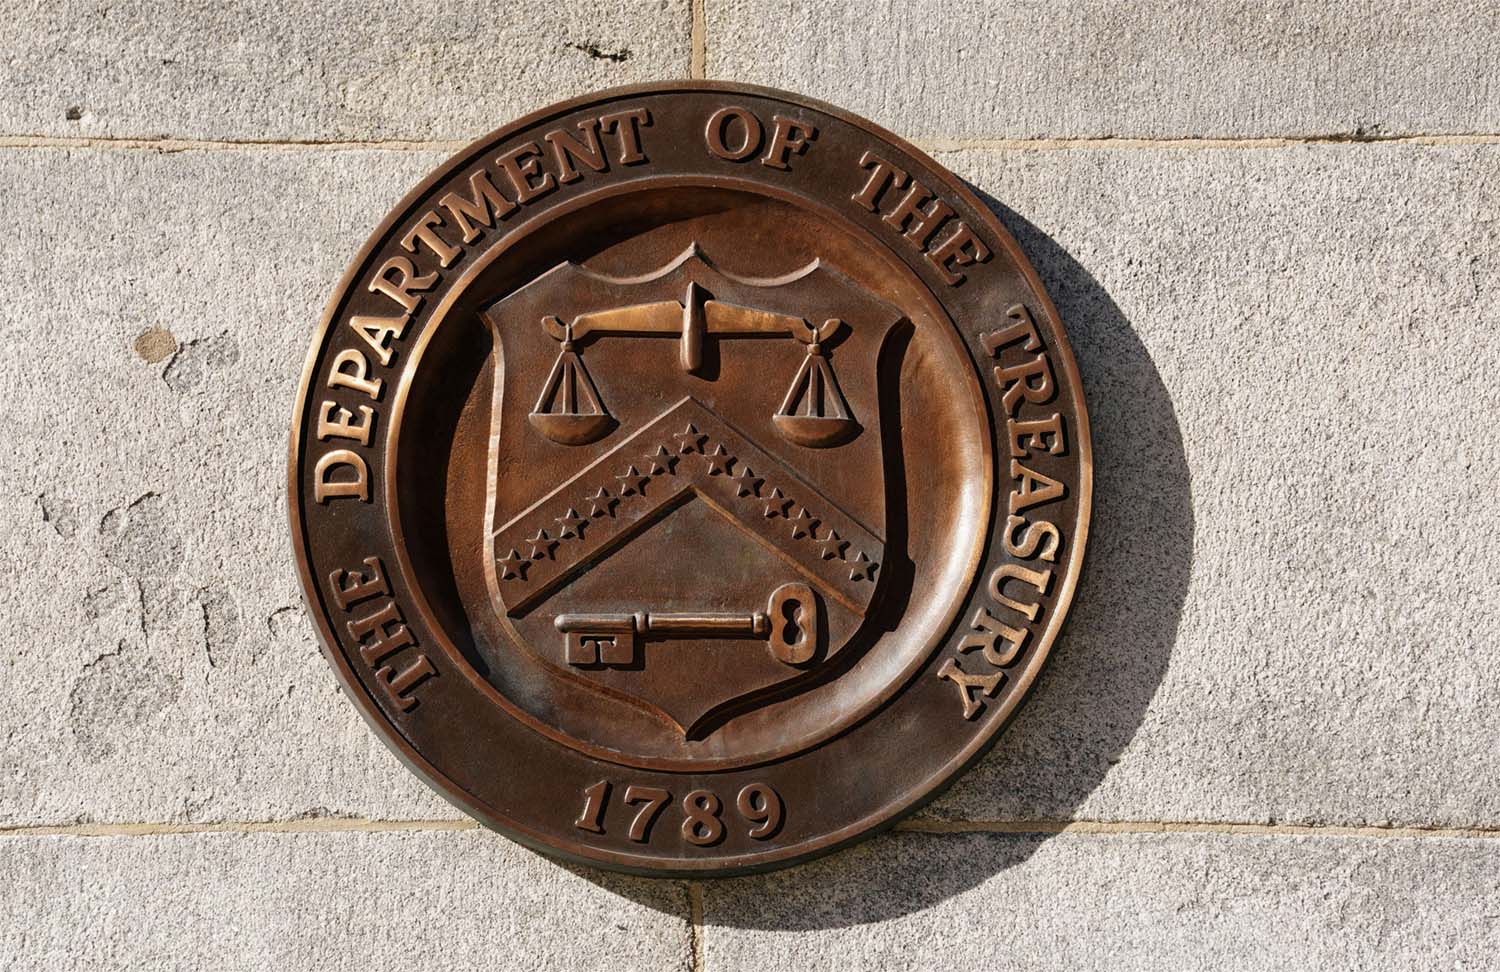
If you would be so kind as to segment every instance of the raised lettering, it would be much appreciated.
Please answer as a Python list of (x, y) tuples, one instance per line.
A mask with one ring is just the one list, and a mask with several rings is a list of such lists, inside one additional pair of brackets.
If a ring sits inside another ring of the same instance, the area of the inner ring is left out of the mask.
[(608, 161), (600, 144), (598, 131), (599, 119), (590, 119), (577, 124), (582, 140), (560, 128), (549, 131), (542, 136), (551, 150), (559, 181), (566, 184), (582, 179), (582, 173), (575, 167), (574, 162), (580, 162), (596, 172), (605, 172), (608, 167)]
[[(364, 393), (372, 400), (378, 400), (382, 386), (382, 379), (369, 379), (369, 362), (365, 355), (357, 349), (345, 349), (335, 356), (327, 383), (329, 388), (344, 387)], [(345, 371), (345, 366), (353, 366), (351, 371)]]
[(574, 822), (574, 827), (599, 834), (604, 834), (603, 819), (612, 785), (606, 780), (601, 780), (583, 790), (584, 805), (578, 817)]
[(942, 279), (951, 286), (959, 284), (966, 278), (965, 274), (954, 271), (956, 267), (973, 265), (987, 261), (992, 255), (990, 249), (978, 238), (967, 224), (959, 220), (953, 233), (926, 254), (928, 260), (937, 270)]
[[(997, 667), (1007, 667), (1015, 661), (1027, 637), (1027, 630), (1003, 623), (990, 614), (987, 608), (980, 607), (971, 622), (972, 633), (965, 637), (958, 647), (958, 652), (965, 653), (980, 648), (986, 661)], [(1006, 647), (1002, 650), (998, 645), (1003, 642)]]
[[(1047, 562), (1054, 562), (1061, 543), (1061, 535), (1056, 525), (1048, 521), (1040, 521), (1029, 523), (1022, 517), (1015, 515), (1008, 515), (1003, 533), (1005, 550), (1009, 555), (1026, 559), (1036, 556)], [(1015, 531), (1024, 524), (1027, 529), (1019, 541), (1015, 539)], [(1046, 546), (1038, 554), (1038, 547), (1045, 542)]]
[[(881, 203), (890, 189), (910, 188), (894, 208), (882, 216), (883, 221), (900, 233), (903, 239), (924, 255), (942, 279), (950, 286), (956, 286), (967, 277), (956, 269), (984, 262), (992, 256), (990, 249), (957, 215), (952, 206), (940, 199), (928, 188), (889, 161), (867, 151), (859, 159), (859, 168), (871, 170), (862, 188), (851, 197), (854, 202), (868, 211), (879, 214)], [(951, 224), (954, 229), (934, 245), (934, 241), (943, 228)]]
[[(369, 287), (370, 291), (384, 294), (399, 303), (409, 314), (420, 305), (422, 298), (411, 291), (427, 291), (436, 285), (439, 275), (435, 272), (418, 276), (414, 266), (408, 258), (398, 256), (388, 259), (377, 272)], [(391, 280), (392, 271), (399, 275), (399, 280)]]
[(1022, 398), (1034, 405), (1047, 404), (1055, 394), (1055, 384), (1048, 356), (1044, 353), (1019, 364), (1008, 367), (996, 366), (995, 376), (1004, 390), (1002, 400), (1007, 415), (1014, 415)]
[(341, 610), (348, 611), (352, 606), (376, 597), (387, 598), (358, 618), (345, 622), (348, 635), (355, 641), (360, 659), (372, 669), (375, 690), (402, 713), (412, 710), (419, 702), (413, 694), (416, 687), (439, 673), (425, 654), (411, 651), (394, 664), (385, 663), (398, 653), (416, 648), (416, 644), (395, 600), (388, 597), (390, 589), (379, 558), (371, 555), (363, 560), (367, 573), (356, 570), (334, 570), (327, 579), (335, 600)]
[[(367, 665), (375, 667), (397, 651), (415, 643), (394, 600), (387, 600), (380, 608), (346, 624), (349, 635), (359, 643), (358, 652)], [(368, 642), (363, 640), (374, 634), (373, 640)]]
[(517, 205), (501, 193), (492, 183), (487, 172), (481, 169), (469, 177), (471, 197), (467, 198), (451, 191), (440, 198), (439, 205), (446, 209), (461, 232), (464, 244), (471, 243), (481, 235), (475, 223), (491, 229), (497, 219), (502, 219), (517, 210)]
[(872, 170), (863, 188), (850, 198), (870, 212), (878, 212), (878, 201), (888, 186), (893, 186), (898, 189), (906, 185), (909, 178), (908, 174), (891, 163), (866, 150), (859, 160), (859, 167)]
[(324, 400), (320, 405), (319, 417), (316, 429), (316, 437), (321, 441), (336, 437), (352, 439), (357, 441), (362, 445), (368, 445), (373, 415), (373, 410), (370, 406), (362, 404), (358, 406), (363, 421), (359, 423), (353, 422), (354, 416), (347, 408), (337, 405), (337, 415), (332, 414), (337, 404), (330, 400)]
[(333, 592), (335, 601), (340, 609), (346, 611), (353, 605), (369, 598), (391, 593), (383, 572), (382, 563), (378, 557), (372, 556), (363, 560), (370, 573), (366, 575), (355, 570), (336, 570), (330, 573), (328, 580)]
[(810, 144), (816, 137), (817, 129), (810, 125), (779, 115), (773, 115), (773, 127), (769, 145), (766, 153), (762, 160), (762, 164), (768, 167), (784, 170), (790, 169), (789, 159), (791, 155), (804, 153)]
[[(362, 501), (369, 501), (368, 468), (365, 462), (358, 454), (346, 449), (331, 450), (319, 458), (314, 468), (314, 497), (316, 502), (325, 503), (334, 498), (355, 497)], [(333, 478), (335, 471), (345, 467), (354, 470), (355, 478), (339, 480)]]
[(1015, 460), (1011, 460), (1009, 467), (1010, 478), (1019, 481), (1020, 486), (1012, 491), (1009, 498), (1008, 513), (1013, 515), (1031, 507), (1061, 499), (1065, 494), (1064, 483), (1032, 470)]
[(784, 804), (778, 793), (765, 783), (751, 783), (742, 788), (736, 799), (736, 806), (741, 815), (756, 825), (746, 832), (752, 839), (763, 840), (773, 837), (779, 829), (784, 818)]
[(983, 335), (980, 340), (986, 351), (993, 356), (997, 356), (1000, 348), (1019, 341), (1024, 341), (1023, 349), (1033, 352), (1037, 351), (1043, 346), (1031, 314), (1025, 305), (1017, 303), (1008, 308), (1006, 314), (1014, 322), (1007, 327)]
[[(495, 158), (497, 163), (505, 173), (513, 188), (518, 203), (525, 204), (555, 189), (558, 183), (552, 174), (541, 170), (540, 162), (543, 157), (541, 150), (535, 142), (527, 142)], [(539, 176), (538, 182), (530, 181)]]
[(641, 843), (648, 841), (651, 824), (662, 807), (670, 798), (669, 790), (632, 784), (626, 788), (622, 801), (628, 805), (645, 804), (630, 824), (627, 834), (630, 840)]
[(410, 318), (405, 316), (392, 318), (365, 316), (353, 316), (350, 321), (350, 325), (376, 353), (381, 365), (389, 366), (394, 352), (392, 348), (387, 344), (387, 340), (401, 340)]
[[(713, 113), (708, 120), (705, 131), (706, 144), (711, 154), (729, 161), (743, 161), (757, 152), (763, 140), (763, 128), (758, 118), (747, 109), (736, 106), (726, 106)], [(729, 126), (735, 121), (739, 123), (738, 146), (731, 148), (727, 140)]]
[[(884, 221), (893, 227), (918, 248), (925, 248), (941, 225), (954, 215), (954, 209), (941, 200), (936, 200), (926, 188), (920, 185), (913, 185), (895, 208), (883, 217)], [(919, 208), (930, 199), (933, 203), (925, 209)]]
[(1034, 420), (1018, 420), (1012, 419), (1007, 421), (1007, 436), (1010, 442), (1010, 456), (1016, 459), (1039, 450), (1052, 455), (1063, 455), (1066, 451), (1062, 416), (1057, 412), (1046, 418)]
[(952, 681), (958, 687), (963, 703), (963, 718), (973, 720), (985, 707), (984, 701), (973, 694), (975, 690), (986, 696), (993, 697), (1006, 677), (1005, 671), (997, 671), (984, 675), (965, 673), (953, 658), (947, 658), (936, 674), (938, 678)]
[(391, 702), (403, 711), (409, 711), (418, 704), (418, 700), (410, 695), (416, 686), (427, 679), (436, 676), (437, 672), (425, 654), (419, 654), (398, 671), (389, 666), (384, 666), (375, 671), (375, 677), (383, 692)]
[(461, 249), (448, 244), (438, 236), (433, 228), (445, 224), (441, 216), (434, 211), (427, 211), (419, 220), (418, 225), (401, 240), (401, 247), (410, 253), (416, 253), (418, 242), (439, 259), (440, 268), (448, 268), (461, 254)]
[(601, 129), (605, 134), (613, 133), (617, 135), (619, 153), (617, 161), (622, 165), (633, 165), (648, 161), (641, 148), (640, 129), (651, 126), (651, 116), (646, 108), (633, 108), (600, 116)]
[(1023, 615), (1029, 621), (1034, 621), (1040, 608), (1040, 604), (1017, 601), (1005, 595), (1004, 591), (1005, 581), (1014, 579), (1030, 586), (1040, 595), (1045, 595), (1052, 575), (1051, 568), (1037, 571), (1015, 564), (1003, 564), (993, 572), (989, 581), (989, 590), (992, 596), (998, 603)]

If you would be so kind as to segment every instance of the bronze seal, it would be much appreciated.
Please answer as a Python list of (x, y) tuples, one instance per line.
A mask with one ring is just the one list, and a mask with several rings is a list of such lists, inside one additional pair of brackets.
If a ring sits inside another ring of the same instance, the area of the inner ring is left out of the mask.
[(1091, 457), (1081, 384), (1058, 315), (1014, 240), (960, 181), (907, 143), (844, 111), (797, 95), (737, 85), (690, 82), (609, 91), (557, 105), (508, 125), (457, 154), (400, 203), (356, 256), (326, 311), (306, 363), (291, 436), (288, 505), (301, 580), (331, 665), (374, 730), (432, 787), (484, 823), (530, 846), (578, 861), (649, 874), (722, 874), (789, 864), (868, 835), (921, 805), (992, 743), (1035, 679), (1055, 639), (1078, 580), (1089, 514)]

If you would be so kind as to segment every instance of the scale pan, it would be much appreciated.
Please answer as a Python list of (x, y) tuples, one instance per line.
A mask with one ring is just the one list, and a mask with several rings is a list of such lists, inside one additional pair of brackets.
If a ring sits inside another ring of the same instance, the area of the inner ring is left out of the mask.
[(567, 445), (580, 445), (595, 441), (611, 431), (617, 423), (610, 414), (576, 414), (531, 412), (528, 416), (530, 423), (542, 434), (553, 441)]
[(860, 432), (860, 425), (854, 419), (831, 416), (816, 416), (785, 414), (775, 414), (772, 419), (781, 435), (793, 443), (812, 448), (824, 448), (843, 444), (853, 439)]

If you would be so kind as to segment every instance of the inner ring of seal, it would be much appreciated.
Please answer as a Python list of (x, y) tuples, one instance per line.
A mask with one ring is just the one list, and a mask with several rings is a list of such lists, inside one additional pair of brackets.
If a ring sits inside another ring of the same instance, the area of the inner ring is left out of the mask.
[[(886, 243), (817, 201), (746, 180), (674, 176), (646, 178), (585, 193), (551, 210), (549, 219), (508, 232), (476, 258), (433, 310), (416, 336), (393, 395), (384, 481), (386, 508), (397, 551), (397, 568), (413, 598), (418, 616), (433, 635), (433, 644), (490, 700), (534, 730), (589, 755), (620, 764), (675, 771), (725, 769), (770, 761), (812, 747), (873, 713), (923, 665), (946, 632), (970, 590), (986, 537), (994, 479), (992, 432), (977, 373), (955, 327), (936, 298)], [(402, 433), (409, 397), (421, 374), (423, 359), (452, 310), (498, 259), (512, 254), (557, 217), (604, 203), (612, 197), (693, 186), (768, 198), (806, 210), (852, 239), (863, 242), (874, 259), (905, 276), (905, 292), (917, 305), (903, 308), (910, 316), (921, 316), (946, 343), (964, 379), (950, 390), (968, 403), (972, 436), (983, 457), (962, 492), (966, 521), (962, 539), (933, 586), (936, 594), (929, 603), (911, 606), (912, 623), (924, 632), (922, 649), (904, 654), (899, 669), (881, 672), (878, 691), (864, 694), (859, 705), (839, 707), (839, 718), (826, 720), (813, 732), (785, 733), (786, 723), (778, 723), (781, 732), (791, 737), (780, 745), (733, 753), (705, 752), (681, 759), (625, 752), (570, 735), (507, 696), (476, 670), (472, 659), (458, 647), (432, 605), (405, 543), (401, 493)]]

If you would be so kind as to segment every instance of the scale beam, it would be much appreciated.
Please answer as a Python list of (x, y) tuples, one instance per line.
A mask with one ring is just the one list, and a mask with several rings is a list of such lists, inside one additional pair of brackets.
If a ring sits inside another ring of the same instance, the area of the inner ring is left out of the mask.
[(816, 326), (803, 318), (706, 298), (705, 291), (695, 283), (690, 283), (683, 301), (670, 300), (650, 302), (583, 313), (574, 317), (570, 324), (555, 316), (544, 317), (542, 323), (548, 334), (558, 341), (581, 341), (591, 335), (666, 336), (677, 337), (682, 341), (681, 356), (684, 370), (695, 373), (702, 364), (702, 340), (706, 336), (756, 338), (790, 337), (806, 345), (819, 345), (830, 339), (843, 326), (841, 321), (832, 318)]
[(541, 434), (564, 445), (581, 445), (597, 440), (615, 427), (581, 359), (582, 341), (591, 336), (676, 337), (679, 341), (679, 361), (684, 372), (695, 375), (702, 369), (704, 340), (708, 335), (727, 338), (791, 338), (805, 346), (806, 356), (773, 420), (784, 438), (808, 448), (824, 448), (848, 442), (860, 429), (840, 389), (823, 345), (845, 325), (839, 318), (829, 318), (816, 326), (802, 317), (711, 299), (701, 285), (689, 281), (682, 300), (661, 300), (580, 313), (567, 323), (552, 314), (541, 319), (545, 331), (561, 344), (560, 355), (529, 418)]

